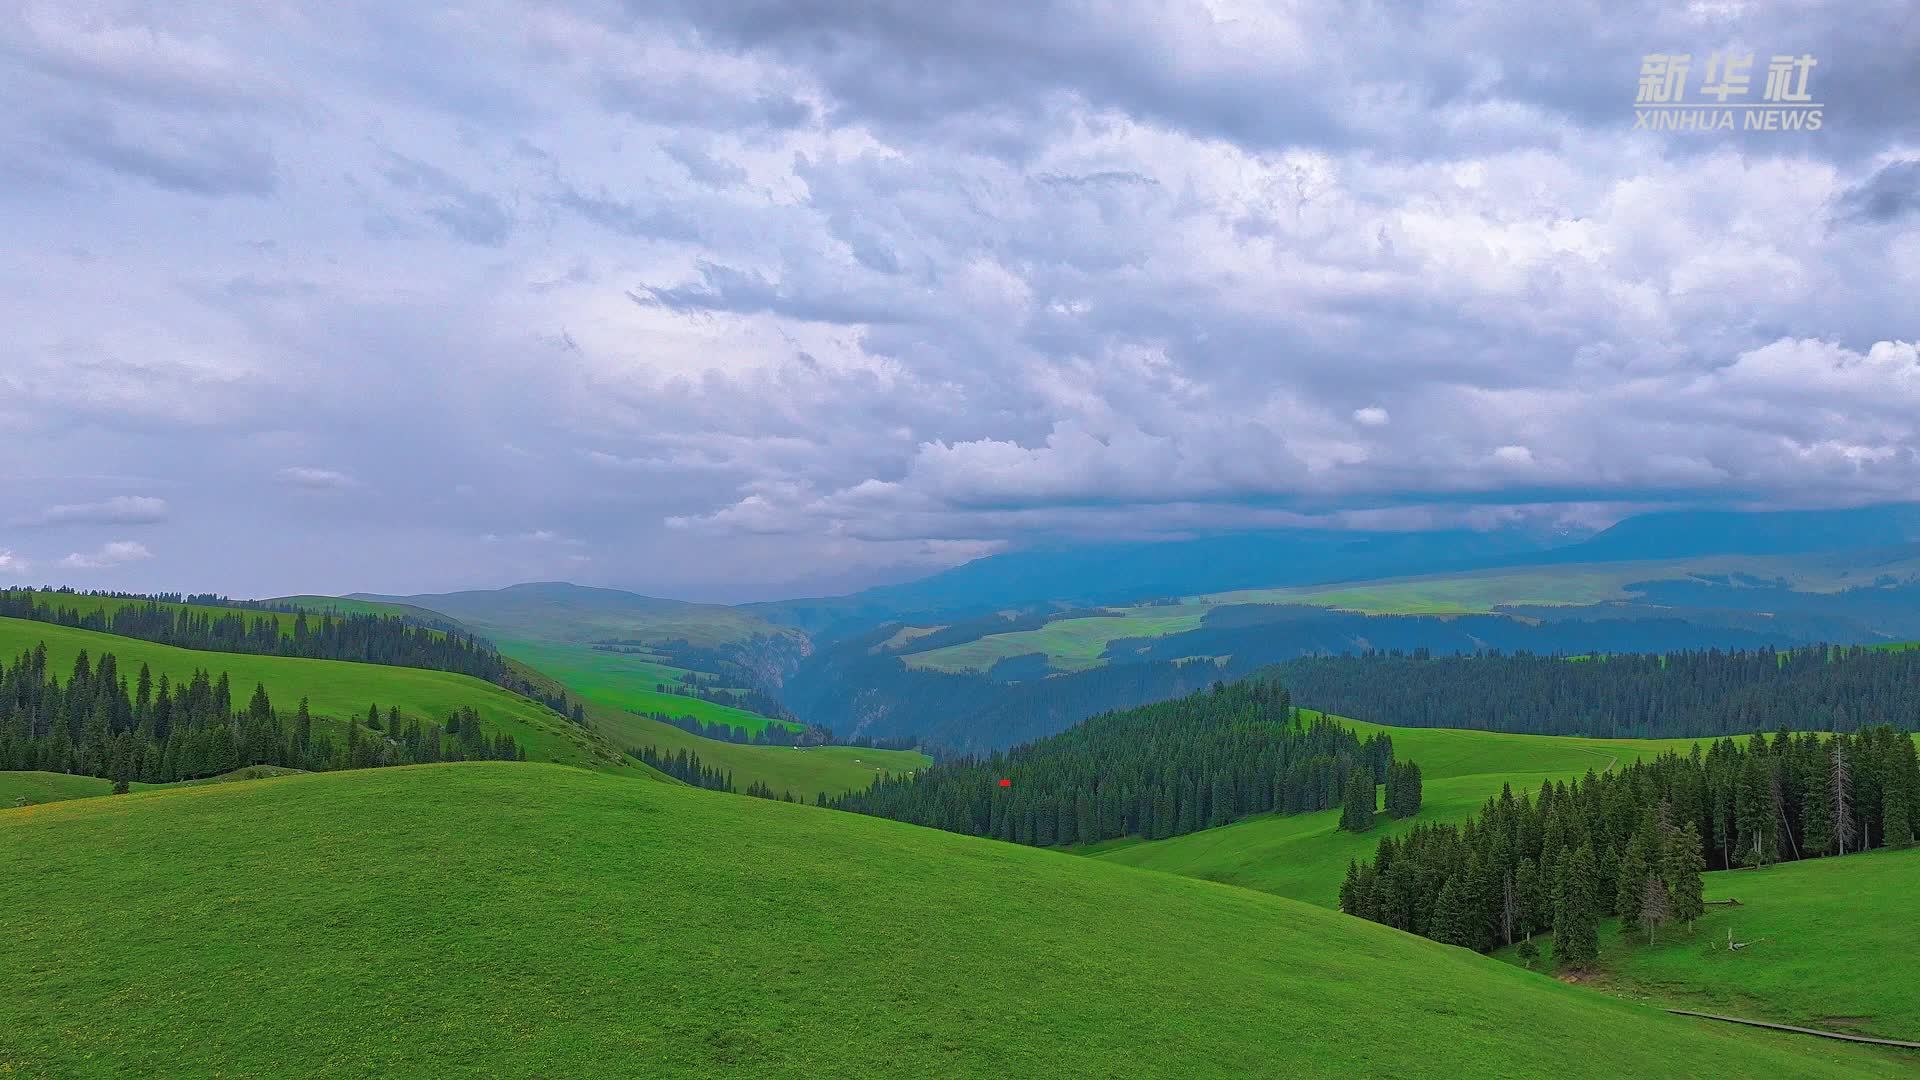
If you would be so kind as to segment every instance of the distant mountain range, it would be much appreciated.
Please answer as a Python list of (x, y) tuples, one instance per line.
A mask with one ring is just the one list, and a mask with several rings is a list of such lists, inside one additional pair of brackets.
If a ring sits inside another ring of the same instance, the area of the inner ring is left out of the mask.
[(840, 597), (801, 599), (743, 605), (740, 610), (832, 640), (889, 620), (925, 616), (966, 617), (1043, 603), (1071, 606), (1131, 603), (1161, 597), (1435, 574), (1502, 567), (1669, 559), (1714, 555), (1778, 555), (1886, 547), (1920, 541), (1920, 504), (1892, 504), (1840, 510), (1782, 511), (1662, 511), (1633, 516), (1580, 542), (1560, 545), (1522, 529), (1391, 532), (1296, 529), (1244, 533), (1156, 543), (1135, 542), (1035, 548), (989, 556), (909, 583), (871, 588)]

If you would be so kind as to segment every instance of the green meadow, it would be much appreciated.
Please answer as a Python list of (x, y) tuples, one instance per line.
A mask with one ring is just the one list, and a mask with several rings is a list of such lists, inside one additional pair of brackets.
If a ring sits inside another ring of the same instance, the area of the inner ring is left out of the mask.
[(1513, 1077), (1833, 1077), (1910, 1075), (1910, 1064), (1876, 1051), (1677, 1018), (1472, 954), (1267, 894), (837, 812), (531, 763), (472, 763), (303, 775), (0, 810), (0, 908), (10, 912), (0, 959), (0, 1075), (25, 1077), (196, 1076), (1061, 1076)]
[(1035, 652), (1047, 655), (1050, 665), (1059, 670), (1078, 671), (1104, 665), (1103, 655), (1111, 641), (1128, 638), (1152, 638), (1197, 629), (1205, 613), (1205, 607), (1189, 605), (1176, 607), (1148, 607), (1121, 609), (1122, 614), (1057, 620), (1037, 629), (990, 635), (968, 642), (902, 656), (902, 661), (910, 667), (943, 671), (988, 670), (999, 660)]
[[(1912, 903), (1920, 891), (1920, 848), (1799, 861), (1757, 870), (1720, 871), (1704, 875), (1708, 900), (1739, 899), (1739, 906), (1711, 906), (1690, 933), (1683, 927), (1661, 929), (1650, 945), (1643, 933), (1621, 934), (1616, 919), (1602, 923), (1600, 970), (1590, 983), (1630, 998), (1699, 1011), (1909, 1041), (1920, 1041), (1920, 968), (1912, 964)], [(1536, 938), (1546, 962), (1551, 963), (1551, 941)], [(1747, 948), (1728, 949), (1729, 932)], [(1512, 949), (1498, 955), (1512, 960)]]
[(535, 702), (483, 680), (446, 672), (341, 661), (190, 650), (124, 637), (37, 622), (0, 618), (0, 654), (9, 662), (42, 643), (47, 646), (50, 667), (64, 678), (82, 650), (95, 659), (109, 651), (117, 657), (122, 674), (131, 679), (142, 663), (148, 665), (156, 681), (163, 672), (175, 683), (189, 679), (196, 670), (228, 673), (236, 702), (244, 702), (256, 683), (264, 685), (278, 710), (291, 711), (305, 695), (316, 718), (344, 733), (343, 724), (364, 717), (369, 705), (397, 706), (404, 717), (442, 723), (460, 706), (473, 706), (487, 724), (516, 738), (530, 759), (596, 768), (649, 772), (615, 748)]
[[(111, 795), (112, 781), (98, 777), (39, 771), (0, 771), (0, 808), (11, 808), (22, 798), (29, 804), (34, 804)], [(138, 791), (249, 780), (299, 774), (302, 770), (266, 765), (250, 765), (225, 774), (170, 784), (132, 783), (131, 790)]]
[(678, 716), (692, 716), (707, 724), (724, 724), (759, 732), (772, 723), (797, 729), (800, 725), (775, 720), (747, 710), (656, 689), (659, 684), (672, 685), (687, 669), (662, 664), (647, 657), (596, 650), (588, 646), (505, 639), (495, 642), (503, 655), (519, 660), (560, 682), (572, 695), (620, 712), (632, 709)]
[(577, 647), (513, 641), (502, 645), (509, 657), (540, 681), (565, 690), (584, 705), (590, 724), (612, 744), (626, 751), (650, 746), (667, 755), (685, 750), (700, 757), (703, 763), (732, 773), (736, 787), (742, 790), (759, 781), (777, 793), (789, 792), (811, 801), (819, 792), (832, 795), (867, 786), (881, 774), (916, 770), (930, 763), (930, 757), (913, 751), (878, 750), (844, 746), (792, 747), (739, 744), (703, 738), (674, 726), (630, 711), (629, 703), (678, 715), (691, 713), (711, 722), (722, 720), (735, 726), (764, 725), (773, 721), (755, 714), (676, 695), (665, 695), (634, 686), (621, 669), (601, 676), (573, 664), (574, 657), (599, 655)]
[(1336, 829), (1339, 810), (1297, 815), (1263, 815), (1220, 827), (1158, 841), (1120, 840), (1083, 849), (1085, 853), (1107, 861), (1243, 886), (1327, 907), (1336, 906), (1340, 883), (1350, 860), (1371, 858), (1381, 837), (1402, 834), (1419, 823), (1464, 820), (1508, 784), (1518, 793), (1536, 793), (1543, 780), (1574, 780), (1590, 769), (1601, 773), (1619, 762), (1668, 751), (1685, 753), (1697, 740), (1612, 740), (1423, 728), (1399, 728), (1334, 717), (1363, 734), (1385, 733), (1392, 738), (1396, 757), (1417, 762), (1423, 773), (1423, 805), (1417, 816), (1397, 821), (1381, 815), (1374, 830), (1360, 835)]

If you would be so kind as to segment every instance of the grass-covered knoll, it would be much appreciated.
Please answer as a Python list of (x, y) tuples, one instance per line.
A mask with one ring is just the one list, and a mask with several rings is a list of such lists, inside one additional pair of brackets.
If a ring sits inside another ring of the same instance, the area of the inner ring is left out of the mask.
[(112, 790), (112, 781), (103, 778), (45, 771), (0, 771), (0, 809), (12, 807), (21, 799), (35, 804), (106, 795)]
[(0, 654), (12, 659), (45, 642), (53, 670), (69, 671), (78, 652), (85, 651), (94, 659), (109, 651), (117, 656), (122, 674), (130, 676), (146, 663), (156, 681), (163, 672), (177, 685), (199, 670), (228, 673), (237, 699), (243, 701), (256, 683), (264, 685), (278, 710), (289, 713), (304, 695), (317, 719), (338, 725), (365, 715), (369, 705), (398, 706), (403, 717), (438, 723), (463, 706), (474, 707), (488, 726), (513, 736), (531, 760), (600, 768), (639, 770), (644, 768), (608, 744), (529, 699), (482, 680), (441, 671), (339, 661), (189, 650), (139, 640), (38, 622), (0, 618)]
[[(1920, 968), (1911, 963), (1913, 928), (1908, 912), (1920, 890), (1920, 848), (1784, 863), (1761, 870), (1722, 871), (1704, 875), (1708, 900), (1739, 899), (1740, 907), (1711, 905), (1690, 934), (1684, 927), (1661, 929), (1651, 945), (1641, 932), (1621, 935), (1616, 919), (1601, 923), (1600, 967), (1589, 983), (1625, 996), (1675, 1007), (1908, 1041), (1920, 1041)], [(1545, 965), (1552, 962), (1550, 936), (1536, 937)], [(1730, 929), (1736, 941), (1753, 943), (1738, 951), (1726, 948)], [(1510, 948), (1497, 955), (1512, 960)]]
[[(99, 777), (43, 771), (0, 771), (0, 808), (12, 808), (20, 798), (31, 804), (110, 795), (112, 791), (113, 781)], [(224, 774), (170, 784), (146, 784), (135, 782), (129, 786), (135, 791), (260, 779), (299, 774), (301, 770), (269, 765), (252, 765)]]
[(1417, 823), (1464, 820), (1508, 783), (1517, 791), (1537, 791), (1543, 780), (1570, 780), (1642, 756), (1656, 756), (1667, 749), (1685, 753), (1697, 740), (1610, 740), (1387, 726), (1341, 719), (1363, 736), (1383, 732), (1391, 736), (1395, 757), (1420, 764), (1423, 776), (1423, 802), (1419, 814), (1397, 822), (1382, 814), (1373, 830), (1359, 834), (1337, 830), (1338, 810), (1289, 816), (1260, 816), (1222, 827), (1157, 841), (1124, 841), (1087, 848), (1087, 853), (1110, 861), (1248, 887), (1328, 907), (1336, 906), (1341, 878), (1351, 860), (1372, 858), (1380, 837), (1405, 833)]
[(1688, 1021), (1278, 897), (847, 814), (533, 764), (471, 764), (324, 774), (78, 801), (0, 813), (0, 906), (11, 913), (0, 971), (0, 1069), (13, 1075), (760, 1076), (1281, 1075), (1295, 1077), (1893, 1076), (1903, 1066), (1874, 1052)]

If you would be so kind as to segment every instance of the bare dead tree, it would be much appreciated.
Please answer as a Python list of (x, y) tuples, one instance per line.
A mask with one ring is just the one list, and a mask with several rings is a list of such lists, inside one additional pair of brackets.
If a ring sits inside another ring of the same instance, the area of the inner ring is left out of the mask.
[(1653, 940), (1656, 929), (1669, 921), (1671, 913), (1670, 899), (1665, 885), (1657, 874), (1649, 874), (1644, 890), (1640, 918), (1647, 931), (1649, 945)]

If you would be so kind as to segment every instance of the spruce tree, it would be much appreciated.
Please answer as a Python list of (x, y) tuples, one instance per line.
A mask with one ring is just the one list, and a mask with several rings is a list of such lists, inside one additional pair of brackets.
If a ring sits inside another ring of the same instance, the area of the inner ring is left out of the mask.
[(1376, 810), (1376, 792), (1371, 775), (1365, 769), (1355, 769), (1350, 774), (1345, 788), (1339, 828), (1357, 833), (1369, 831), (1374, 825)]
[(1555, 957), (1561, 966), (1574, 969), (1589, 969), (1598, 959), (1597, 925), (1600, 911), (1600, 881), (1598, 863), (1591, 842), (1584, 842), (1567, 857), (1564, 910), (1557, 921), (1560, 931), (1555, 940)]
[(1705, 860), (1702, 850), (1702, 839), (1696, 826), (1690, 821), (1669, 832), (1663, 866), (1669, 898), (1669, 908), (1672, 919), (1686, 922), (1690, 932), (1695, 922), (1704, 912), (1704, 882)]

